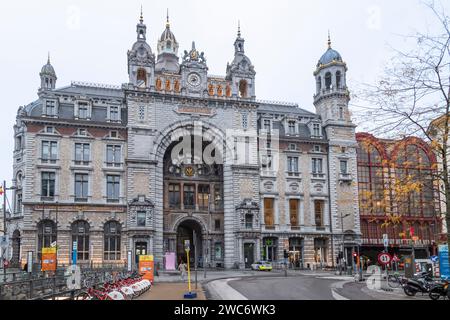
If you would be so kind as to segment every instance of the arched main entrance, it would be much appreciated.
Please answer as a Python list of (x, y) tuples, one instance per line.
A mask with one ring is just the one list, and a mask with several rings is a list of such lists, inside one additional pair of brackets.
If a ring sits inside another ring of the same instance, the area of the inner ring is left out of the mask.
[(177, 259), (179, 264), (182, 261), (187, 264), (187, 257), (185, 249), (185, 241), (189, 240), (190, 244), (190, 248), (189, 257), (191, 267), (195, 267), (195, 263), (197, 260), (197, 265), (202, 265), (203, 250), (202, 239), (202, 229), (200, 225), (197, 221), (189, 219), (184, 221), (178, 226), (177, 231)]
[(163, 167), (163, 223), (164, 227), (163, 250), (167, 267), (170, 271), (171, 264), (166, 261), (172, 261), (174, 255), (177, 266), (181, 261), (188, 262), (184, 247), (184, 241), (189, 239), (191, 248), (190, 257), (191, 266), (203, 266), (203, 262), (210, 263), (223, 257), (213, 259), (212, 252), (216, 252), (212, 248), (220, 248), (219, 252), (223, 251), (224, 224), (223, 185), (223, 169), (222, 156), (224, 146), (205, 128), (196, 128), (187, 126), (180, 131), (176, 130), (170, 134), (173, 138), (165, 151), (162, 163)]

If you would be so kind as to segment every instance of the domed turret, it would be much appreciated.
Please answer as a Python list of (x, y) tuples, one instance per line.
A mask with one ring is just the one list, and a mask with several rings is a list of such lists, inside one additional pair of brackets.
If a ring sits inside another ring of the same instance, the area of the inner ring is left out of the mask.
[(158, 45), (157, 47), (158, 51), (158, 55), (157, 62), (155, 67), (156, 71), (163, 71), (177, 73), (179, 72), (178, 51), (179, 46), (177, 41), (175, 37), (170, 28), (169, 17), (167, 13), (166, 27), (158, 41)]
[(50, 62), (50, 55), (49, 53), (47, 64), (44, 65), (41, 70), (40, 74), (41, 82), (41, 86), (40, 88), (44, 90), (50, 90), (55, 89), (55, 88), (57, 77), (54, 69)]

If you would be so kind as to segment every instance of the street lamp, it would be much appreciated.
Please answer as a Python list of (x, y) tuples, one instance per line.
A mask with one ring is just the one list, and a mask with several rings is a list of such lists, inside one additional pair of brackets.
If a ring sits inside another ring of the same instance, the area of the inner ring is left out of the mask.
[[(7, 237), (7, 223), (6, 204), (6, 191), (9, 190), (14, 190), (18, 188), (14, 186), (9, 188), (6, 187), (6, 182), (4, 179), (2, 188), (3, 190), (3, 214), (4, 224), (3, 226), (4, 236)], [(3, 253), (3, 257), (2, 261), (3, 265), (3, 279), (5, 283), (6, 281), (6, 269), (5, 265), (6, 257), (6, 252), (7, 252), (9, 248), (6, 248), (4, 252)]]
[(344, 242), (344, 229), (343, 220), (346, 216), (347, 217), (351, 215), (348, 213), (344, 215), (343, 216), (342, 211), (340, 215), (341, 220), (341, 224), (342, 238), (342, 257), (340, 260), (340, 275), (342, 275), (342, 270), (345, 266), (343, 262), (345, 261), (344, 258), (345, 251)]

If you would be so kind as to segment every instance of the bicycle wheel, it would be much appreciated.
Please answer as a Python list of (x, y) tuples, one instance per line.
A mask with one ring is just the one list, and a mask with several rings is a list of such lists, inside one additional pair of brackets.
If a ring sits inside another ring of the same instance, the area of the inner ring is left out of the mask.
[(91, 300), (91, 298), (87, 292), (82, 292), (80, 293), (76, 296), (75, 296), (74, 300)]
[(398, 288), (400, 286), (401, 282), (399, 278), (399, 277), (393, 275), (389, 275), (388, 278), (388, 285), (392, 288)]

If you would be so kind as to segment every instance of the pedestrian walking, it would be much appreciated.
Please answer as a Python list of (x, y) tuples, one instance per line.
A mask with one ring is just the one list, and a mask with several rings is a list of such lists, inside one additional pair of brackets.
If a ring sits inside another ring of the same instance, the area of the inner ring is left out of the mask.
[(186, 265), (182, 262), (184, 261), (181, 261), (178, 267), (178, 269), (180, 272), (181, 279), (183, 282), (186, 274)]

